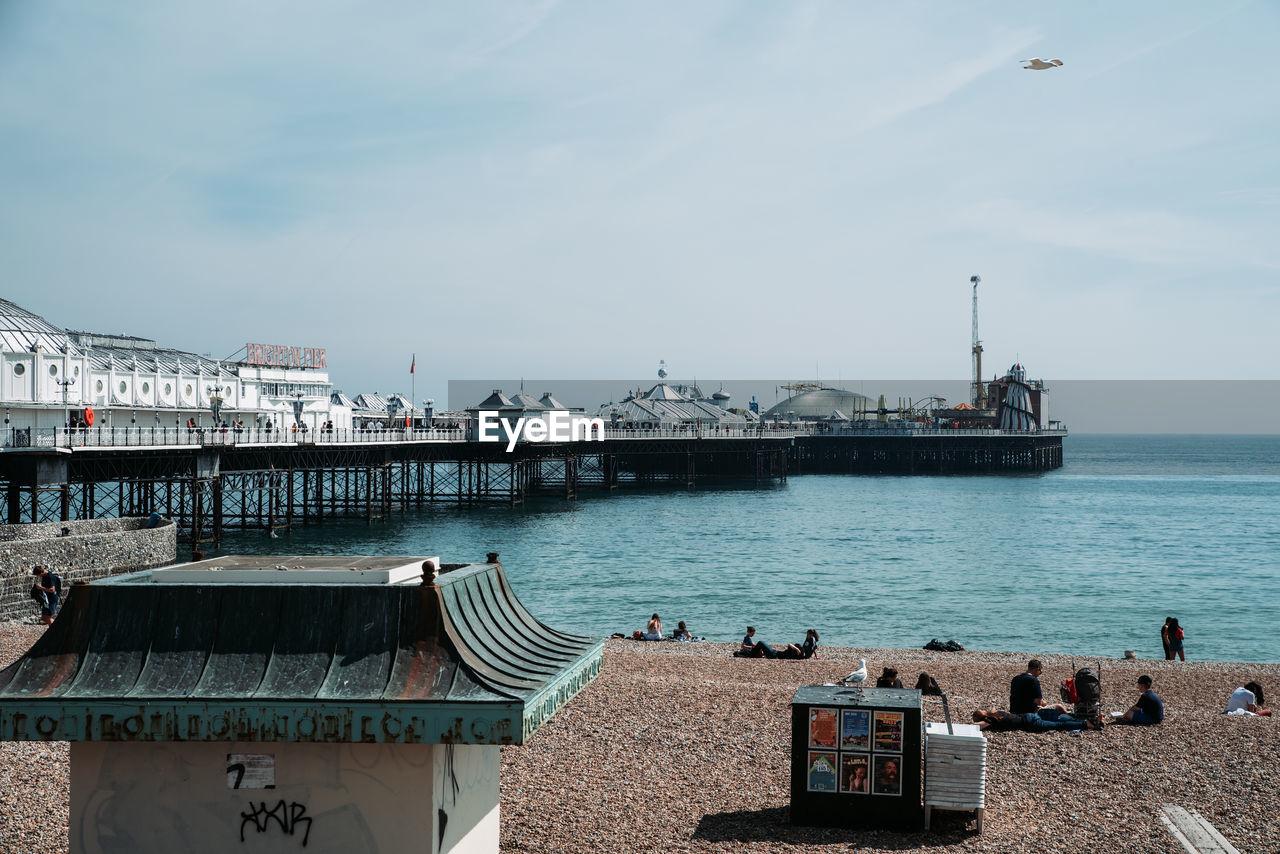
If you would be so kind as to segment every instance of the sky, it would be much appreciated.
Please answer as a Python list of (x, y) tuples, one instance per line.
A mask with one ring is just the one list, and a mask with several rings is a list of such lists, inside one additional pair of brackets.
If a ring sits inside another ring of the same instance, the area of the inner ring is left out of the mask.
[[(346, 391), (410, 392), (409, 360), (416, 354), (415, 394), (444, 400), (448, 380), (520, 375), (598, 379), (651, 375), (662, 358), (674, 377), (966, 379), (970, 374), (970, 275), (978, 274), (985, 375), (1022, 360), (1032, 375), (1052, 379), (1277, 379), (1276, 326), (1280, 311), (1280, 5), (1273, 2), (656, 2), (428, 2), (0, 3), (0, 294), (59, 326), (154, 338), (164, 345), (227, 357), (248, 342), (325, 347), (333, 383)], [(1020, 68), (1028, 57), (1061, 57), (1064, 66), (1040, 73)]]

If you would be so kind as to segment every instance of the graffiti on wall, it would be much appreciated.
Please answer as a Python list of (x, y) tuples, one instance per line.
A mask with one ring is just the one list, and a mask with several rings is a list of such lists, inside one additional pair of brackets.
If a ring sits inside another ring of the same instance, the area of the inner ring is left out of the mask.
[(246, 810), (241, 813), (240, 842), (245, 842), (246, 827), (252, 825), (256, 832), (260, 834), (268, 832), (273, 822), (284, 835), (296, 836), (301, 825), (305, 824), (305, 828), (302, 832), (302, 847), (306, 847), (313, 818), (306, 816), (306, 806), (296, 801), (287, 803), (282, 799), (269, 809), (266, 802), (250, 803)]

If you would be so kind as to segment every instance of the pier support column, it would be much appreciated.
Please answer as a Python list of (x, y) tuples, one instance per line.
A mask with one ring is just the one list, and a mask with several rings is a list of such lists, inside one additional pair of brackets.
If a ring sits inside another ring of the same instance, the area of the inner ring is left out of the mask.
[(285, 493), (285, 498), (286, 506), (285, 510), (286, 520), (286, 530), (292, 530), (294, 517), (295, 473), (291, 464), (286, 474)]
[(212, 522), (213, 538), (215, 542), (220, 542), (223, 531), (223, 478), (220, 472), (212, 481), (211, 485), (212, 497)]
[(8, 524), (16, 525), (21, 523), (21, 486), (16, 482), (10, 481), (7, 486), (7, 505), (8, 511), (7, 518)]

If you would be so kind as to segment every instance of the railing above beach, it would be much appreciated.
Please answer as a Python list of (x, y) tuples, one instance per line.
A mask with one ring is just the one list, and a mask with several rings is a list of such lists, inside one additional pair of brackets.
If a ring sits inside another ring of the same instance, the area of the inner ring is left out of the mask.
[[(257, 427), (167, 427), (133, 426), (125, 427), (57, 428), (9, 427), (3, 433), (3, 449), (37, 449), (154, 448), (164, 447), (320, 445), (478, 442), (473, 432), (461, 427), (439, 427), (428, 429), (268, 429)], [(630, 428), (604, 427), (604, 439), (611, 440), (787, 438), (806, 437), (861, 437), (1066, 436), (1066, 428), (1026, 431), (991, 429), (960, 429), (923, 426), (857, 427), (817, 424), (785, 424), (739, 427), (696, 425), (655, 428)]]

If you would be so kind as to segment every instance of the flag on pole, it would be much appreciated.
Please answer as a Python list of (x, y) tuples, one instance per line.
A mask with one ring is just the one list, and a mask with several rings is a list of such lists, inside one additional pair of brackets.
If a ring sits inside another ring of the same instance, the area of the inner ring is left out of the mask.
[(410, 374), (414, 374), (416, 365), (416, 354), (413, 354), (411, 361)]

